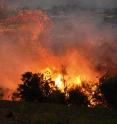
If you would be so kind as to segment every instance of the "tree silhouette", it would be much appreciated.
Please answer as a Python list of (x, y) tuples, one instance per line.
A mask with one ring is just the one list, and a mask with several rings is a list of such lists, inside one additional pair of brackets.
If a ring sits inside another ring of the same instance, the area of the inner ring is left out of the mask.
[(107, 101), (108, 105), (114, 108), (117, 108), (117, 94), (116, 96), (117, 92), (117, 76), (110, 76), (106, 75), (101, 78), (100, 79), (100, 86), (99, 87), (101, 91), (104, 96), (106, 101)]
[(57, 89), (56, 85), (55, 87), (55, 82), (51, 80), (51, 78), (46, 80), (43, 75), (43, 74), (38, 73), (34, 73), (34, 74), (31, 72), (27, 72), (22, 75), (22, 80), (21, 78), (22, 83), (18, 85), (18, 87), (14, 93), (12, 95), (12, 99), (15, 100), (31, 101), (48, 102), (56, 102), (63, 103), (65, 98), (65, 94), (63, 93), (61, 93), (61, 91)]
[(27, 72), (23, 74), (22, 77), (22, 83), (18, 85), (18, 87), (16, 91), (16, 92), (13, 93), (13, 98), (19, 98), (20, 100), (29, 101), (36, 101), (34, 100), (42, 101), (43, 99), (43, 93), (42, 86), (44, 82), (43, 77), (43, 75), (38, 73), (39, 74), (34, 73), (34, 74), (31, 72)]
[(56, 89), (52, 91), (53, 92), (49, 95), (48, 100), (49, 102), (58, 103), (65, 103), (65, 93), (61, 92), (60, 90), (56, 88)]
[(44, 99), (44, 101), (49, 102), (49, 98), (52, 93), (53, 91), (54, 93), (55, 83), (55, 82), (50, 79), (46, 80), (45, 80), (42, 86), (43, 95)]
[(3, 90), (4, 89), (0, 88), (0, 100), (3, 99), (4, 95)]
[(88, 105), (88, 100), (86, 95), (82, 92), (81, 92), (79, 88), (74, 88), (76, 89), (72, 89), (68, 92), (69, 96), (69, 102), (73, 104), (82, 105)]

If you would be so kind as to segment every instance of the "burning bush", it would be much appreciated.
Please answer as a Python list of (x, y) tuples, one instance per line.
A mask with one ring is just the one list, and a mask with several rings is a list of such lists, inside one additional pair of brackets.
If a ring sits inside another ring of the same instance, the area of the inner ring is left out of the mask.
[(114, 108), (117, 108), (117, 95), (116, 97), (117, 91), (117, 76), (103, 76), (100, 80), (100, 86), (99, 86), (101, 90), (103, 95), (104, 95), (105, 99), (106, 100), (108, 105)]

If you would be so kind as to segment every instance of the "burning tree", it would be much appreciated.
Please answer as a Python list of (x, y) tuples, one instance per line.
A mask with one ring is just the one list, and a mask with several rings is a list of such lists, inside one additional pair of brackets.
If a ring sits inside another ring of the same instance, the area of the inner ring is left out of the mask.
[[(78, 105), (87, 105), (94, 106), (100, 103), (99, 98), (100, 97), (102, 96), (99, 96), (100, 92), (97, 92), (97, 84), (91, 82), (81, 80), (80, 77), (81, 76), (77, 76), (76, 80), (69, 80), (66, 69), (66, 66), (61, 65), (61, 72), (56, 72), (58, 73), (54, 75), (51, 69), (49, 68), (45, 68), (47, 69), (42, 72), (44, 73), (37, 73), (27, 72), (22, 75), (22, 83), (18, 85), (17, 91), (13, 93), (13, 99), (18, 99), (26, 101), (52, 102), (63, 103), (68, 102), (72, 103), (76, 103)], [(98, 100), (97, 98), (98, 95)]]
[(22, 83), (18, 85), (18, 87), (14, 93), (13, 92), (12, 99), (15, 100), (32, 101), (36, 101), (43, 102), (41, 101), (52, 102), (62, 102), (63, 104), (65, 96), (64, 93), (63, 93), (55, 86), (55, 82), (50, 79), (52, 78), (48, 78), (43, 75), (44, 74), (38, 73), (27, 72), (22, 75)]

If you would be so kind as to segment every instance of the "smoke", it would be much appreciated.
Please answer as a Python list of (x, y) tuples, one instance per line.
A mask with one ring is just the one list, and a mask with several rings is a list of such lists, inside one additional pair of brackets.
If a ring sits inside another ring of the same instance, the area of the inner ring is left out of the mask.
[(91, 9), (89, 8), (102, 9), (109, 9), (116, 8), (117, 6), (117, 1), (115, 0), (23, 0), (17, 1), (19, 0), (15, 1), (17, 0), (2, 0), (5, 1), (10, 5), (14, 6), (15, 7), (24, 7), (35, 8), (40, 7), (46, 9), (50, 9), (55, 6), (59, 6), (68, 4), (70, 5), (74, 4), (80, 6), (78, 7), (82, 7), (86, 9), (86, 8)]
[[(40, 11), (34, 11), (36, 12), (28, 11), (30, 12), (25, 11), (27, 12), (22, 12), (15, 16), (9, 17), (8, 19), (2, 20), (1, 21), (1, 26), (0, 33), (1, 41), (0, 39), (1, 44), (0, 49), (0, 54), (1, 58), (0, 65), (0, 69), (2, 70), (0, 78), (1, 80), (1, 82), (7, 82), (7, 84), (3, 83), (1, 83), (1, 85), (6, 86), (13, 87), (14, 83), (17, 83), (17, 77), (20, 76), (21, 72), (26, 71), (29, 69), (30, 71), (32, 63), (36, 66), (35, 63), (39, 60), (35, 60), (42, 57), (37, 54), (45, 54), (37, 52), (39, 51), (43, 52), (43, 49), (39, 46), (40, 43), (36, 41), (37, 37), (41, 38), (46, 27), (46, 26), (50, 25), (48, 23), (48, 17), (45, 15)], [(12, 76), (15, 75), (17, 76)]]
[[(96, 77), (105, 72), (109, 70), (113, 71), (117, 71), (117, 43), (116, 39), (117, 35), (116, 24), (109, 24), (104, 21), (104, 17), (100, 14), (94, 12), (86, 13), (88, 12), (74, 13), (70, 13), (70, 15), (60, 15), (58, 16), (50, 14), (48, 15), (40, 10), (30, 10), (20, 11), (12, 15), (5, 10), (4, 9), (3, 13), (7, 12), (8, 16), (5, 18), (1, 17), (0, 22), (0, 71), (1, 69), (0, 78), (0, 86), (4, 88), (8, 88), (15, 89), (17, 85), (20, 81), (21, 74), (27, 71), (39, 72), (44, 69), (48, 67), (55, 71), (60, 71), (61, 65), (64, 64), (67, 68), (67, 73), (70, 77), (79, 75), (83, 75), (84, 79), (95, 81)], [(104, 7), (109, 5), (113, 6), (109, 1), (108, 4), (104, 4), (104, 0), (102, 1), (96, 1), (96, 7), (100, 6), (106, 8)], [(88, 7), (89, 5), (94, 6), (94, 1), (87, 0), (90, 2), (78, 1), (82, 4)], [(49, 7), (51, 3), (53, 7), (57, 2), (49, 2), (48, 5)], [(18, 3), (17, 6), (22, 5)], [(59, 2), (59, 5), (63, 3)], [(67, 2), (70, 3), (70, 0)]]
[(114, 28), (113, 24), (106, 24), (101, 16), (100, 18), (95, 15), (87, 15), (86, 17), (85, 13), (81, 16), (82, 15), (75, 16), (77, 15), (70, 16), (72, 17), (67, 16), (62, 19), (60, 19), (57, 17), (55, 17), (57, 21), (56, 20), (56, 24), (53, 30), (50, 35), (53, 35), (52, 39), (49, 40), (47, 44), (47, 42), (44, 44), (50, 47), (54, 52), (59, 54), (62, 53), (62, 54), (68, 49), (73, 48), (77, 49), (77, 50), (81, 55), (86, 57), (90, 60), (91, 60), (93, 64), (97, 65), (99, 63), (105, 63), (109, 65), (110, 65), (111, 62), (112, 65), (116, 65), (117, 53), (117, 43), (116, 38), (117, 34), (116, 32), (116, 28)]
[(116, 4), (117, 6), (117, 1), (115, 0), (81, 0), (80, 2), (84, 7), (91, 8), (104, 9), (108, 9), (111, 8), (109, 9), (117, 7)]
[(0, 19), (7, 18), (9, 16), (16, 14), (17, 10), (15, 6), (10, 5), (5, 1), (7, 0), (1, 0), (0, 3)]

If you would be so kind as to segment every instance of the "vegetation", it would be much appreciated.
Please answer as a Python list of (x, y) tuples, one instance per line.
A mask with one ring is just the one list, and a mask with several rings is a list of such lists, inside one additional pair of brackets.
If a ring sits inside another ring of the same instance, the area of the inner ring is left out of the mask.
[(48, 98), (48, 101), (52, 103), (65, 103), (65, 94), (60, 91), (61, 90), (56, 89), (56, 90), (52, 92)]
[(117, 92), (117, 76), (110, 76), (107, 75), (103, 76), (100, 80), (100, 90), (101, 90), (103, 95), (104, 95), (106, 102), (107, 100), (108, 105), (114, 108), (117, 108), (117, 94), (116, 96)]
[[(86, 105), (87, 107), (90, 103), (89, 100), (82, 90), (81, 91), (79, 87), (77, 87), (74, 89), (66, 90), (66, 92), (62, 92), (55, 86), (55, 82), (50, 79), (52, 78), (46, 79), (43, 74), (37, 73), (27, 72), (22, 75), (22, 80), (21, 78), (22, 83), (18, 85), (18, 86), (17, 90), (13, 93), (13, 97), (12, 95), (13, 100), (28, 101), (32, 102), (36, 101), (39, 102), (43, 102), (58, 103), (75, 104), (79, 106)], [(117, 98), (116, 94), (117, 90), (117, 76), (109, 77), (111, 76), (105, 75), (100, 78), (100, 83), (97, 89), (97, 91), (95, 91), (91, 99), (98, 105), (105, 105), (107, 101), (108, 106), (110, 106), (114, 108), (117, 108)], [(87, 87), (90, 91), (90, 87), (89, 89), (87, 85), (86, 88), (84, 86), (85, 90)]]
[(13, 97), (12, 95), (13, 100), (27, 101), (31, 101), (31, 102), (35, 101), (42, 102), (61, 103), (70, 103), (80, 105), (88, 105), (88, 100), (86, 94), (85, 96), (83, 92), (81, 92), (79, 88), (71, 89), (70, 91), (62, 92), (55, 86), (55, 82), (50, 79), (46, 80), (43, 75), (44, 74), (37, 73), (27, 72), (22, 75), (22, 80), (21, 78), (22, 83), (18, 85), (18, 86), (17, 90), (13, 93)]
[(33, 102), (34, 101), (43, 102), (41, 101), (46, 102), (53, 102), (64, 103), (65, 99), (65, 94), (60, 91), (55, 85), (55, 82), (50, 79), (46, 80), (43, 75), (43, 74), (38, 73), (34, 73), (34, 74), (31, 72), (27, 72), (22, 75), (22, 83), (18, 85), (18, 87), (16, 91), (14, 92), (12, 96), (13, 100), (29, 101)]
[(79, 90), (79, 88), (74, 88), (76, 89), (71, 89), (68, 94), (69, 94), (69, 101), (70, 103), (80, 105), (78, 106), (84, 105), (88, 105), (88, 100), (86, 95)]
[(0, 88), (0, 100), (3, 99), (4, 93), (3, 94), (3, 90), (4, 89)]
[(34, 74), (31, 72), (26, 72), (26, 73), (22, 75), (22, 83), (18, 85), (17, 91), (13, 93), (13, 99), (18, 98), (25, 101), (34, 101), (36, 100), (41, 101), (43, 99), (43, 95), (42, 86), (43, 82), (42, 78), (43, 80), (43, 75), (39, 74)]

